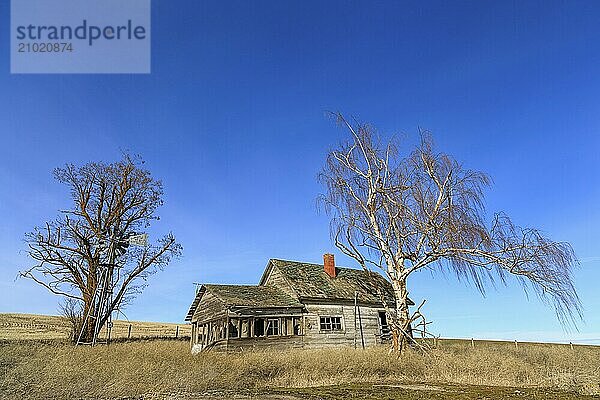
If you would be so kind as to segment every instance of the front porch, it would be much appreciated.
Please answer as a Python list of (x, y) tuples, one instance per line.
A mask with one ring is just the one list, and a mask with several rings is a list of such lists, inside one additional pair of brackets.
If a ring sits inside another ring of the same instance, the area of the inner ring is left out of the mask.
[(196, 321), (192, 322), (191, 344), (194, 352), (210, 349), (221, 349), (225, 350), (233, 348), (254, 347), (261, 347), (267, 343), (272, 344), (276, 341), (290, 345), (299, 342), (303, 335), (303, 316), (299, 313), (284, 315), (279, 314), (254, 316), (228, 315), (201, 322)]

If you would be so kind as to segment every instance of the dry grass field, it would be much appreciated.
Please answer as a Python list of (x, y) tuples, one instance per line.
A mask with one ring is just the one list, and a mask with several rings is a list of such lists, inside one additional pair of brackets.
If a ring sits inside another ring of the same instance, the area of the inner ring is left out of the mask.
[[(523, 343), (517, 349), (512, 342), (476, 342), (474, 350), (467, 341), (443, 340), (427, 355), (411, 352), (399, 358), (389, 354), (385, 348), (373, 348), (365, 350), (341, 349), (230, 353), (206, 352), (192, 357), (187, 341), (161, 340), (136, 340), (92, 347), (83, 346), (75, 347), (62, 340), (17, 340), (13, 330), (11, 340), (0, 340), (0, 399), (197, 399), (208, 400), (228, 398), (279, 399), (390, 399), (405, 400), (428, 399), (552, 399), (560, 400), (600, 398), (600, 347), (595, 347)], [(39, 332), (40, 338), (48, 339), (49, 332)], [(35, 321), (56, 321), (52, 317)], [(2, 327), (2, 335), (8, 336)]]
[[(35, 340), (68, 339), (71, 333), (71, 329), (69, 323), (65, 318), (57, 316), (52, 316), (28, 314), (0, 314), (0, 340)], [(111, 334), (111, 338), (120, 339), (127, 338), (129, 334), (131, 338), (174, 338), (176, 335), (180, 337), (190, 337), (190, 326), (187, 324), (177, 324), (131, 321), (115, 320)], [(101, 333), (102, 337), (106, 337), (107, 332), (104, 328)], [(131, 331), (128, 330), (131, 324)]]
[(73, 398), (98, 399), (134, 398), (208, 399), (241, 397), (303, 399), (370, 398), (403, 399), (434, 398), (463, 399), (505, 398), (550, 399), (599, 398), (591, 395), (600, 394), (600, 348), (576, 346), (573, 351), (567, 346), (532, 344), (522, 344), (517, 350), (512, 343), (478, 343), (474, 350), (466, 341), (443, 341), (428, 355), (410, 353), (398, 358), (382, 348), (359, 350), (350, 349), (298, 350), (285, 352), (205, 353), (192, 357), (186, 341), (153, 340), (116, 343), (109, 346), (76, 347), (63, 343), (24, 341), (1, 341), (0, 346), (0, 398), (7, 399), (69, 399)]

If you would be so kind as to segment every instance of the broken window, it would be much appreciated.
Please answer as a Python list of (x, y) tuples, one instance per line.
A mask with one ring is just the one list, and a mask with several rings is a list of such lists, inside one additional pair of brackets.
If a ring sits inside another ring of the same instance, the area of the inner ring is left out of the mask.
[(387, 322), (387, 318), (386, 313), (385, 311), (379, 311), (378, 316), (379, 314), (380, 334), (383, 336), (381, 337), (386, 336), (386, 337), (390, 335), (390, 328)]
[(255, 337), (264, 336), (264, 320), (262, 319), (255, 319), (254, 322), (254, 335)]
[(268, 319), (267, 322), (267, 336), (271, 336), (278, 335), (280, 334), (279, 325), (279, 319)]
[(293, 335), (301, 335), (302, 329), (301, 331), (301, 327), (300, 318), (293, 317)]
[(342, 329), (341, 317), (337, 316), (328, 316), (324, 317), (320, 317), (320, 330), (323, 331), (341, 331)]
[(237, 321), (230, 321), (229, 324), (229, 337), (232, 338), (237, 338), (238, 336), (238, 332)]

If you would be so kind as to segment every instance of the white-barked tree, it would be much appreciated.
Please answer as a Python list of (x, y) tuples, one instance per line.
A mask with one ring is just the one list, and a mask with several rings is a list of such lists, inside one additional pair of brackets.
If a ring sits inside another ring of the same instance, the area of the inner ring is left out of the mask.
[[(423, 316), (419, 307), (413, 314), (409, 309), (409, 279), (415, 272), (426, 269), (441, 273), (452, 271), (461, 279), (470, 281), (483, 293), (488, 283), (498, 281), (506, 283), (511, 276), (527, 290), (532, 290), (545, 302), (553, 306), (561, 323), (569, 325), (582, 316), (581, 304), (573, 283), (573, 269), (578, 262), (569, 243), (552, 241), (536, 229), (517, 227), (505, 213), (496, 213), (487, 225), (484, 204), (484, 189), (490, 185), (490, 179), (485, 173), (465, 168), (449, 155), (435, 151), (428, 132), (421, 132), (420, 144), (402, 156), (401, 145), (397, 140), (382, 142), (370, 126), (345, 119), (341, 114), (336, 114), (337, 120), (348, 132), (350, 138), (328, 154), (318, 180), (327, 188), (318, 199), (332, 218), (331, 230), (334, 243), (345, 254), (353, 258), (365, 269), (380, 268), (388, 277), (395, 293), (396, 304), (387, 306), (394, 348), (401, 351), (414, 342), (413, 327)], [(419, 329), (426, 330), (425, 320), (419, 322)]]

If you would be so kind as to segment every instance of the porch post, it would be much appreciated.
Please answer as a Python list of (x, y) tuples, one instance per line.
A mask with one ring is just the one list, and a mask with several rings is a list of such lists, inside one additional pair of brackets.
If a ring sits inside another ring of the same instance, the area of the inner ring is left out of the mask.
[(190, 346), (191, 347), (195, 344), (197, 340), (196, 329), (196, 322), (192, 322), (191, 327)]
[(227, 318), (225, 318), (225, 349), (227, 349), (227, 347), (229, 344), (229, 312), (227, 312)]

